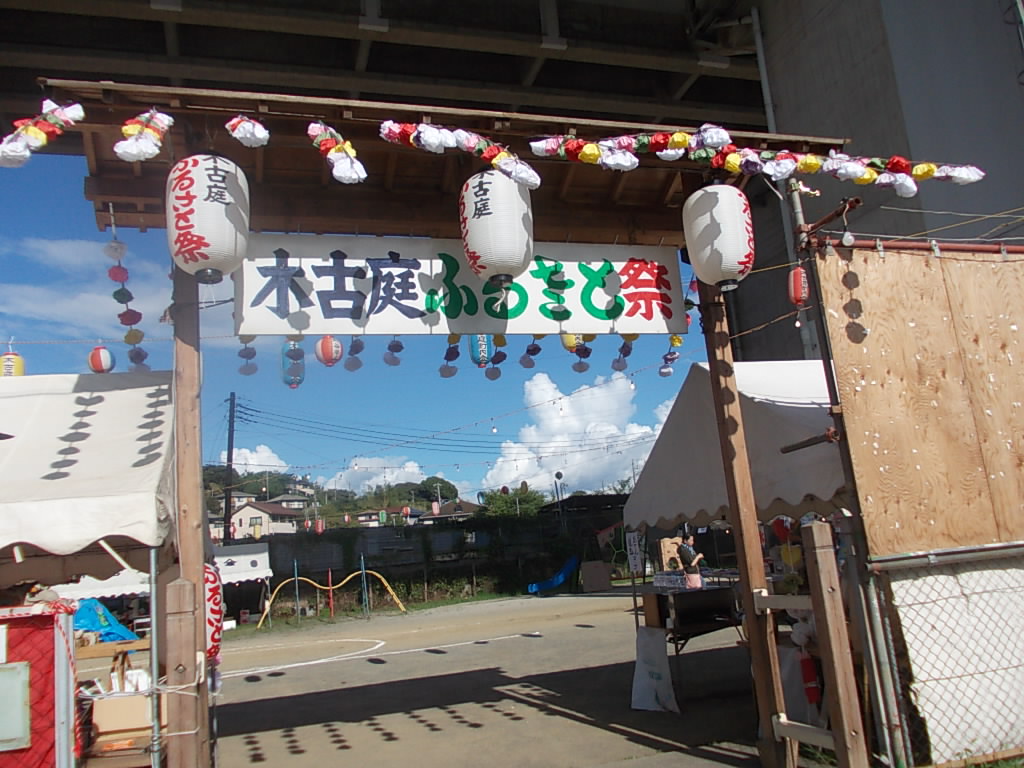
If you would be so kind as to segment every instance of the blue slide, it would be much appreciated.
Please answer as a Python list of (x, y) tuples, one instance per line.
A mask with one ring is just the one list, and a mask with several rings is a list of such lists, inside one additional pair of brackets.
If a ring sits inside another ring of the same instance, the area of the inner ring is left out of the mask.
[(579, 560), (577, 556), (572, 556), (552, 577), (544, 581), (530, 584), (527, 589), (530, 594), (539, 594), (540, 592), (554, 589), (564, 584), (569, 577), (574, 573), (578, 566)]

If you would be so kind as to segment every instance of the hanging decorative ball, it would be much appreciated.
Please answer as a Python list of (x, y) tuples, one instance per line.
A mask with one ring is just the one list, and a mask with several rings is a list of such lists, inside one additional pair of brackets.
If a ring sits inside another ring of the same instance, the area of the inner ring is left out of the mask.
[(671, 364), (678, 360), (680, 356), (680, 354), (674, 350), (671, 350), (663, 356), (663, 361), (666, 365)]
[(239, 373), (244, 376), (250, 376), (254, 374), (258, 371), (258, 367), (255, 363), (247, 362), (238, 368)]
[(120, 323), (125, 326), (133, 326), (138, 324), (142, 319), (142, 314), (136, 310), (132, 309), (127, 309), (117, 315)]
[(669, 342), (671, 347), (678, 347), (682, 346), (683, 342), (683, 337), (677, 334), (673, 334), (669, 336)]
[(360, 338), (356, 337), (352, 337), (349, 347), (349, 355), (354, 356), (363, 352), (365, 348), (365, 342)]
[(670, 377), (673, 373), (673, 368), (669, 365), (664, 365), (659, 368), (658, 372), (659, 376), (664, 377)]
[(160, 112), (154, 108), (126, 121), (122, 126), (121, 133), (125, 138), (114, 145), (113, 149), (118, 158), (126, 162), (140, 162), (154, 158), (159, 154), (165, 134), (174, 125), (174, 119), (169, 115)]
[(316, 343), (314, 347), (315, 356), (319, 362), (328, 367), (332, 367), (343, 358), (343, 347), (340, 341), (330, 335), (324, 335)]
[(290, 389), (295, 389), (303, 383), (305, 374), (304, 353), (297, 341), (286, 341), (282, 348), (282, 380)]
[(627, 360), (623, 356), (619, 356), (612, 361), (611, 368), (615, 371), (621, 372), (626, 370), (628, 368), (628, 364)]
[(240, 266), (246, 255), (249, 230), (249, 187), (245, 174), (234, 162), (217, 155), (192, 155), (175, 164), (168, 175), (165, 191), (168, 245), (175, 264), (184, 271), (195, 276), (198, 283), (215, 284)]
[(115, 290), (112, 294), (112, 296), (117, 303), (128, 305), (134, 298), (133, 294), (125, 287), (122, 287)]
[(491, 339), (487, 334), (477, 334), (468, 337), (467, 341), (470, 358), (478, 367), (482, 368), (486, 367), (491, 360), (494, 354)]
[(750, 272), (754, 263), (755, 247), (752, 221), (749, 202), (743, 192), (734, 186), (714, 183), (695, 192), (685, 202), (682, 213), (686, 244), (691, 264), (698, 279), (707, 284), (716, 285), (723, 291), (733, 290)]
[(143, 349), (139, 347), (134, 347), (128, 351), (128, 357), (130, 362), (137, 365), (142, 365), (148, 357), (148, 353)]
[(454, 333), (450, 333), (447, 337), (447, 343), (450, 345), (454, 345), (458, 344), (461, 339), (461, 334)]
[(233, 137), (246, 147), (253, 148), (265, 146), (269, 141), (270, 134), (264, 125), (258, 121), (245, 115), (240, 114), (226, 122), (225, 127)]
[(532, 343), (527, 346), (526, 351), (526, 355), (531, 357), (541, 354), (542, 348), (537, 343)]
[(492, 362), (492, 365), (499, 365), (504, 362), (507, 358), (507, 353), (501, 350), (498, 350), (494, 352), (491, 362)]
[(255, 349), (251, 347), (246, 346), (238, 351), (238, 356), (244, 360), (251, 360), (255, 358), (257, 353)]
[(447, 362), (451, 362), (457, 360), (460, 355), (460, 351), (457, 345), (450, 345), (446, 350), (444, 354), (444, 360)]
[(20, 354), (11, 350), (0, 355), (0, 377), (12, 377), (23, 376), (25, 373), (24, 359)]
[(349, 372), (354, 372), (358, 370), (363, 366), (363, 362), (359, 357), (353, 356), (348, 356), (342, 366)]
[(107, 257), (116, 262), (120, 262), (125, 257), (127, 250), (126, 244), (119, 240), (115, 238), (105, 244), (103, 248), (104, 253)]
[(90, 352), (87, 359), (88, 366), (93, 373), (108, 373), (114, 369), (116, 362), (115, 358), (112, 352), (104, 346), (96, 346)]
[(458, 368), (447, 364), (443, 364), (443, 365), (439, 367), (439, 373), (442, 378), (451, 378), (458, 372)]
[(501, 377), (502, 373), (500, 368), (492, 366), (487, 368), (484, 375), (489, 380), (493, 381), (498, 379)]
[(382, 358), (385, 363), (390, 366), (399, 366), (401, 363), (401, 359), (393, 352), (389, 350), (384, 354)]
[(620, 345), (618, 351), (620, 356), (624, 358), (630, 356), (633, 350), (631, 342), (625, 341)]
[(464, 251), (469, 266), (476, 275), (499, 287), (508, 287), (516, 277), (524, 272), (533, 257), (533, 216), (529, 190), (496, 170), (485, 170), (469, 178), (462, 187), (459, 202), (460, 229)]
[(584, 344), (579, 344), (575, 351), (578, 357), (582, 359), (586, 359), (590, 357), (592, 353), (592, 349), (588, 345)]
[(129, 273), (127, 269), (120, 265), (112, 266), (108, 271), (108, 276), (113, 282), (122, 283), (122, 284), (128, 281), (129, 277)]
[(582, 341), (588, 343), (594, 341), (596, 338), (596, 334), (582, 334)]
[(251, 344), (255, 341), (256, 337), (255, 335), (251, 335), (245, 334), (247, 335), (241, 335), (237, 338), (239, 338), (239, 342), (245, 345)]
[(503, 334), (495, 334), (493, 337), (493, 342), (495, 347), (498, 348), (507, 346), (507, 337)]
[(532, 356), (528, 354), (523, 354), (519, 359), (519, 364), (524, 368), (530, 369), (535, 367), (535, 362)]
[(589, 364), (582, 360), (579, 360), (571, 366), (574, 371), (578, 373), (583, 373), (589, 370)]
[(404, 350), (404, 345), (401, 341), (396, 338), (390, 342), (387, 347), (388, 351), (397, 354)]

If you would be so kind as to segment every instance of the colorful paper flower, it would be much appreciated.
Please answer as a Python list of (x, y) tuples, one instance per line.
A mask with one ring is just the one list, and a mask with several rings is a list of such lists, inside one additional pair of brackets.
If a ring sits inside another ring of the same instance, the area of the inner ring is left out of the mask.
[(171, 116), (160, 112), (154, 108), (126, 121), (122, 126), (121, 132), (125, 138), (115, 144), (113, 149), (118, 158), (126, 162), (142, 162), (156, 157), (161, 150), (164, 137), (175, 121)]
[(263, 124), (252, 118), (240, 114), (226, 122), (225, 127), (233, 137), (246, 147), (255, 148), (265, 146), (269, 141), (270, 134)]
[(28, 161), (32, 152), (42, 148), (52, 139), (57, 137), (76, 123), (84, 119), (85, 114), (83, 108), (77, 103), (62, 107), (48, 98), (42, 101), (40, 114), (33, 118), (25, 118), (14, 121), (15, 132), (6, 135), (0, 144), (0, 167), (20, 167)]

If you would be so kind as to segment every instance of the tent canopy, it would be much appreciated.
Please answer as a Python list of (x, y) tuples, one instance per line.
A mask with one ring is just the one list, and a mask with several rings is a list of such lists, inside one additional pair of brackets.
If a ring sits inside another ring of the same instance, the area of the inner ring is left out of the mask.
[(174, 509), (173, 410), (171, 403), (171, 372), (144, 372), (111, 374), (55, 375), (0, 378), (0, 431), (13, 437), (0, 441), (0, 477), (4, 477), (4, 497), (0, 502), (0, 583), (39, 577), (40, 555), (77, 555), (55, 564), (49, 557), (48, 573), (75, 574), (94, 572), (98, 566), (107, 575), (120, 569), (112, 558), (95, 545), (102, 541), (116, 549), (160, 546), (171, 530)]
[[(267, 542), (214, 547), (215, 561), (223, 584), (235, 584), (247, 581), (260, 581), (273, 577), (269, 562), (269, 546)], [(139, 595), (148, 595), (150, 591), (149, 574), (133, 569), (127, 569), (107, 579), (99, 579), (87, 576), (76, 583), (59, 584), (51, 587), (61, 598), (79, 600), (90, 598), (112, 598)]]
[[(778, 449), (823, 433), (832, 425), (823, 368), (820, 361), (736, 362), (736, 384), (739, 391), (758, 517), (766, 522), (781, 514), (797, 517), (815, 507), (832, 507), (828, 503), (845, 484), (838, 450), (833, 443), (820, 444), (785, 454)], [(726, 515), (728, 501), (707, 363), (693, 364), (624, 510), (624, 522), (632, 529), (648, 526), (671, 529), (685, 522), (702, 525)]]

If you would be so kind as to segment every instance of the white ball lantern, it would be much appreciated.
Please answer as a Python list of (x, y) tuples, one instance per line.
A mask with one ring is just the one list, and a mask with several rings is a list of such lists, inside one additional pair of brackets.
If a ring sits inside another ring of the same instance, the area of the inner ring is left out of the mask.
[(696, 191), (686, 201), (682, 210), (684, 232), (691, 265), (697, 278), (707, 284), (718, 286), (723, 291), (733, 290), (750, 272), (754, 264), (755, 248), (752, 220), (749, 201), (741, 190), (733, 186), (722, 184), (715, 184)]
[(172, 167), (166, 183), (165, 197), (168, 243), (174, 263), (184, 271), (195, 276), (198, 282), (206, 284), (220, 283), (224, 275), (236, 270), (245, 258), (249, 231), (249, 188), (245, 174), (235, 163), (221, 156), (201, 153), (184, 158)]
[(533, 216), (529, 190), (498, 171), (486, 170), (469, 178), (462, 187), (459, 203), (461, 237), (468, 264), (475, 274), (500, 287), (506, 287), (527, 268), (533, 256)]

